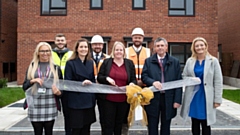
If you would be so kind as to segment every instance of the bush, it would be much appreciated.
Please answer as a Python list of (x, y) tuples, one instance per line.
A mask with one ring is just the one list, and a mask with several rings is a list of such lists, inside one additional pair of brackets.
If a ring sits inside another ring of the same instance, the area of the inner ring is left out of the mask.
[(7, 86), (8, 79), (6, 78), (0, 78), (0, 88), (8, 87)]

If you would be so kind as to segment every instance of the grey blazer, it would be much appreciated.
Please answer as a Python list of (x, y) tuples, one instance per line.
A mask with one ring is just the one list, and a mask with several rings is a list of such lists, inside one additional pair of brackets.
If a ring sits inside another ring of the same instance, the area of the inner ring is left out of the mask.
[[(214, 107), (214, 103), (222, 103), (222, 88), (223, 82), (221, 69), (218, 60), (214, 57), (210, 55), (206, 55), (205, 60), (204, 72), (204, 76), (203, 80), (205, 93), (206, 97), (206, 103), (207, 125), (211, 125), (215, 123), (216, 121), (216, 110)], [(193, 86), (188, 86), (190, 87), (186, 87), (184, 94), (183, 102), (181, 111), (180, 115), (186, 120), (187, 116), (188, 118), (190, 104), (193, 97), (195, 93), (193, 92), (195, 87)], [(186, 77), (195, 77), (194, 68), (196, 62), (196, 58), (190, 57), (187, 61), (182, 74), (183, 78)]]

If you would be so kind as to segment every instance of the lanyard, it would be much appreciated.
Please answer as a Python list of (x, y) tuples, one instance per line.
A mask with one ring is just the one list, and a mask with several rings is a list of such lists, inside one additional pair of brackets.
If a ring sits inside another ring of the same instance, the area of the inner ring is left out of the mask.
[(46, 77), (48, 77), (49, 76), (50, 68), (51, 67), (47, 66), (47, 71), (44, 77), (44, 74), (41, 72), (40, 67), (39, 65), (38, 67), (38, 74), (39, 78)]

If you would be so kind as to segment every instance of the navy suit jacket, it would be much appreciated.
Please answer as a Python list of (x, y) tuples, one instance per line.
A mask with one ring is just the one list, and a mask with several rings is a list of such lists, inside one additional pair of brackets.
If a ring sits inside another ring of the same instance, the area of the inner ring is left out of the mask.
[[(78, 81), (82, 82), (85, 80), (89, 80), (94, 83), (95, 83), (94, 70), (93, 60), (85, 60), (84, 63), (78, 58), (75, 59), (67, 61), (65, 68), (65, 72), (64, 79), (67, 80)], [(95, 106), (95, 94), (91, 93), (73, 92), (71, 92), (67, 91), (69, 92), (64, 92), (65, 96), (67, 96), (68, 107), (74, 109), (82, 109), (91, 108)]]
[[(110, 85), (110, 84), (106, 79), (109, 75), (112, 65), (113, 61), (113, 58), (108, 58), (104, 60), (102, 66), (101, 64), (100, 70), (97, 77), (97, 81), (102, 84), (106, 84)], [(128, 84), (132, 82), (132, 83), (136, 84), (137, 83), (135, 73), (135, 68), (133, 63), (132, 60), (126, 59), (124, 59), (124, 62), (128, 78), (126, 83)]]
[[(144, 65), (142, 73), (142, 80), (148, 87), (153, 85), (154, 80), (155, 81), (160, 81), (161, 83), (161, 69), (158, 61), (157, 54), (155, 54), (150, 57), (146, 59)], [(164, 80), (165, 82), (174, 81), (182, 79), (181, 74), (181, 69), (179, 61), (175, 58), (166, 53), (166, 60), (164, 66)], [(177, 89), (167, 90), (166, 89), (165, 94), (166, 114), (166, 119), (170, 119), (176, 116), (177, 109), (174, 109), (173, 106), (174, 103), (178, 103), (181, 104), (182, 98), (182, 88), (175, 88)], [(150, 104), (145, 106), (147, 113), (154, 113), (158, 112), (156, 110), (158, 106), (160, 99), (160, 92), (154, 92), (154, 98), (150, 101), (151, 103)], [(158, 115), (160, 114), (156, 114), (154, 115)]]

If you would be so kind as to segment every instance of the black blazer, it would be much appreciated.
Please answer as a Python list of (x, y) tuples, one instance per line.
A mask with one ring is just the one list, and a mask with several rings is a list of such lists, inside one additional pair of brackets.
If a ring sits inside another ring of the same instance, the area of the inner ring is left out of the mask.
[[(110, 83), (105, 79), (110, 76), (109, 75), (112, 65), (113, 61), (113, 58), (108, 58), (104, 60), (103, 63), (100, 68), (100, 71), (98, 72), (97, 81), (102, 84), (106, 84), (110, 85)], [(131, 83), (131, 82), (135, 84), (137, 84), (135, 73), (135, 67), (132, 60), (126, 59), (124, 59), (124, 62), (127, 73), (128, 78), (127, 80), (127, 84)]]
[[(91, 60), (85, 60), (84, 63), (78, 58), (75, 59), (67, 61), (65, 68), (65, 72), (64, 79), (66, 80), (79, 81), (83, 82), (85, 80), (89, 80), (94, 83), (95, 83), (94, 68), (93, 61)], [(63, 93), (65, 98), (66, 97), (67, 97), (68, 107), (74, 109), (82, 109), (91, 108), (95, 106), (95, 94), (91, 93), (73, 92), (66, 91)]]

